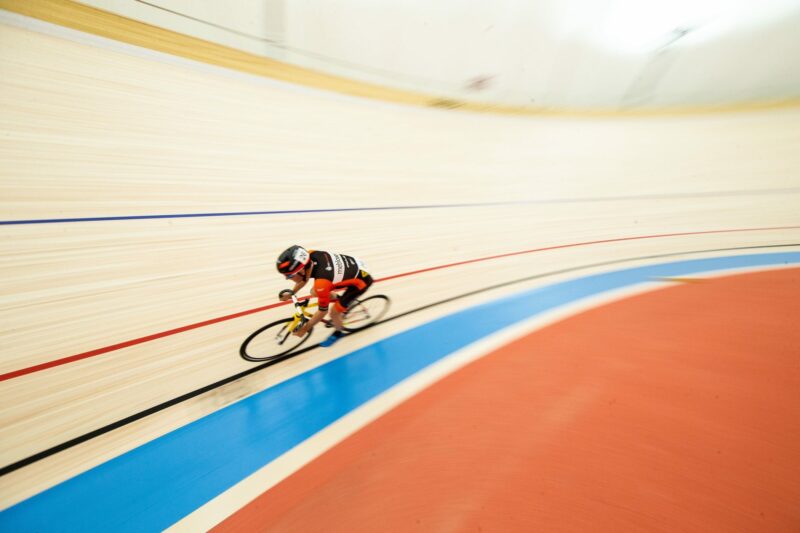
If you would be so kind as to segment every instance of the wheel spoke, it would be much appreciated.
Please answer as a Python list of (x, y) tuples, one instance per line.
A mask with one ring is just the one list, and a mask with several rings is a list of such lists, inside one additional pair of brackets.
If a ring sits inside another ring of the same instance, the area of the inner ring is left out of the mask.
[[(283, 345), (291, 333), (285, 325), (277, 334), (276, 337), (276, 341), (277, 339), (279, 345)], [(284, 331), (286, 332), (284, 335)]]
[(264, 361), (287, 354), (301, 345), (309, 338), (310, 333), (301, 337), (293, 336), (289, 325), (295, 321), (292, 319), (285, 319), (267, 325), (257, 330), (246, 339), (240, 348), (240, 356), (249, 361)]
[(388, 311), (389, 303), (389, 299), (383, 295), (375, 295), (355, 302), (344, 316), (344, 328), (353, 331), (365, 328), (380, 320)]

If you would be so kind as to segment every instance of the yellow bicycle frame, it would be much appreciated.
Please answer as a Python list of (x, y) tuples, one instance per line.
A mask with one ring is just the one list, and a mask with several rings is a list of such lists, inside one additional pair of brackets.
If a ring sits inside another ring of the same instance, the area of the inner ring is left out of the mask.
[(319, 306), (317, 303), (308, 303), (305, 305), (301, 305), (299, 300), (294, 294), (291, 298), (295, 306), (295, 311), (292, 322), (287, 324), (288, 331), (293, 332), (298, 326), (304, 318), (309, 319), (313, 316), (314, 313), (310, 313), (307, 309)]

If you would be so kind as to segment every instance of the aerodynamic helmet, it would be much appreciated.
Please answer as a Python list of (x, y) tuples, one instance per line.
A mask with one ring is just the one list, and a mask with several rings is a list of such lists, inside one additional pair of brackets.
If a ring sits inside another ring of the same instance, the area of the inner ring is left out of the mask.
[(277, 269), (281, 274), (285, 275), (287, 279), (298, 272), (310, 262), (310, 254), (306, 249), (298, 245), (293, 245), (280, 254), (276, 263)]

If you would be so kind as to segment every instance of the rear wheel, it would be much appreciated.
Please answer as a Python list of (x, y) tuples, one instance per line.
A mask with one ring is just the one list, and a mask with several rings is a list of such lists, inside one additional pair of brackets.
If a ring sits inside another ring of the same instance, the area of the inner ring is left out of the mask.
[(286, 318), (269, 324), (260, 328), (247, 337), (240, 348), (240, 356), (247, 361), (258, 362), (267, 361), (287, 354), (302, 345), (310, 336), (310, 331), (302, 337), (292, 335), (288, 328), (294, 319)]
[(345, 330), (351, 332), (361, 330), (373, 325), (384, 317), (388, 311), (390, 304), (390, 299), (384, 295), (375, 295), (361, 300), (354, 300), (343, 317), (343, 325)]

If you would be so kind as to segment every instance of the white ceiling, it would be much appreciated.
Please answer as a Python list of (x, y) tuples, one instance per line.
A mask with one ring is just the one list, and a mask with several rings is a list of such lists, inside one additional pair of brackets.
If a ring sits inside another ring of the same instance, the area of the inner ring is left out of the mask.
[(800, 99), (800, 0), (238, 0), (231, 2), (184, 0), (80, 0), (88, 4), (146, 22), (313, 69), (354, 79), (446, 97), (542, 108), (612, 109), (645, 107), (700, 106)]
[(537, 107), (608, 108), (680, 105), (701, 105), (800, 98), (800, 0), (550, 0), (534, 2), (527, 0), (436, 0), (339, 0), (335, 1), (295, 0), (287, 4), (287, 22), (284, 44), (289, 51), (284, 59), (330, 72), (404, 88), (433, 91), (455, 97)]

